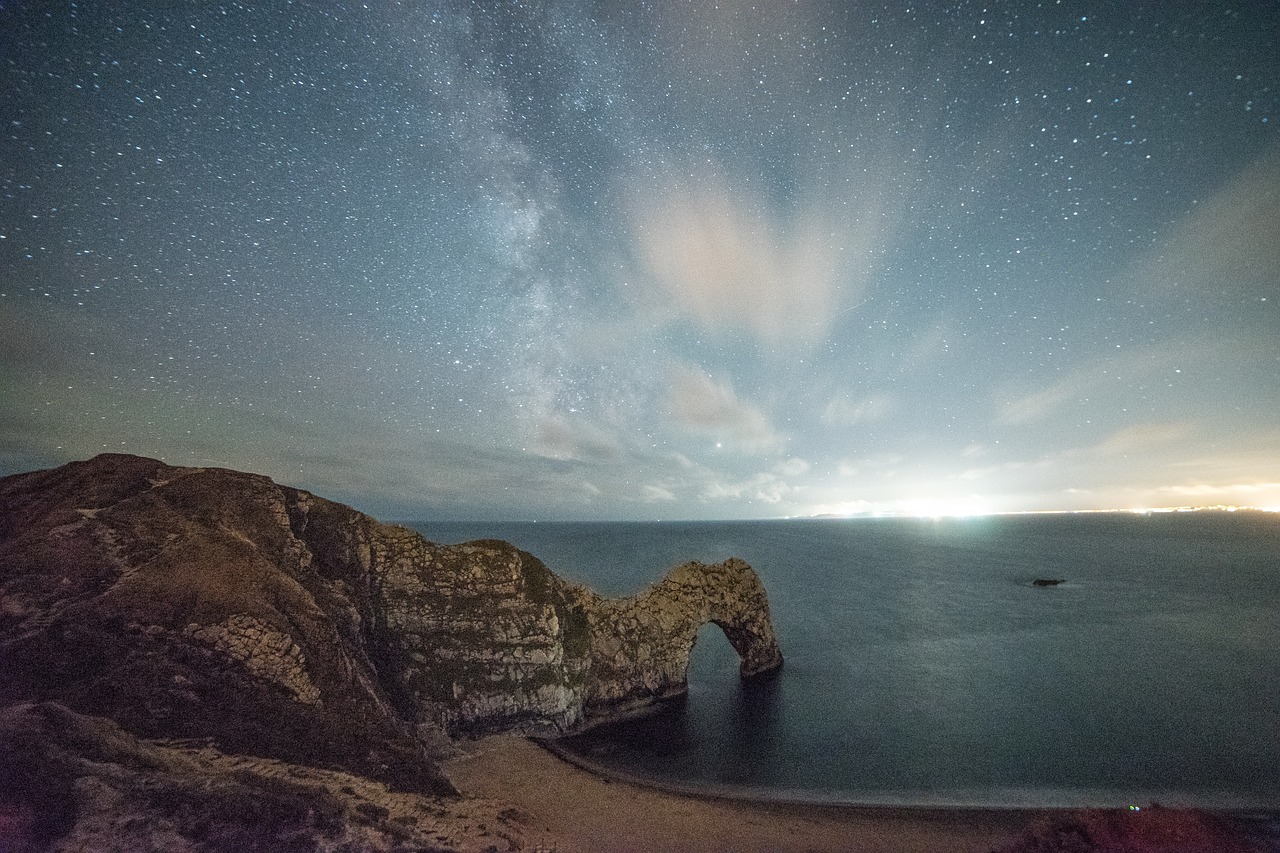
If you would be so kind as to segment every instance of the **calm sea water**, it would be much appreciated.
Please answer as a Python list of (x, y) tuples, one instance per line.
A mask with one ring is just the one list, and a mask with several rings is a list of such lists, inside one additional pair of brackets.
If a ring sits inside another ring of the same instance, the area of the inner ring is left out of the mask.
[[(692, 658), (688, 699), (650, 718), (596, 730), (573, 740), (570, 747), (602, 764), (669, 782), (739, 789), (751, 794), (880, 803), (1099, 805), (1158, 802), (1224, 807), (1280, 808), (1280, 516), (1252, 513), (1021, 516), (944, 520), (876, 519), (701, 523), (633, 523), (415, 524), (428, 538), (446, 543), (485, 537), (503, 538), (538, 556), (555, 572), (612, 596), (636, 592), (682, 561), (743, 557), (765, 581), (786, 665), (778, 678), (762, 685), (739, 683), (736, 656), (716, 627), (703, 628)], [(1035, 578), (1064, 578), (1060, 587), (1036, 588)]]

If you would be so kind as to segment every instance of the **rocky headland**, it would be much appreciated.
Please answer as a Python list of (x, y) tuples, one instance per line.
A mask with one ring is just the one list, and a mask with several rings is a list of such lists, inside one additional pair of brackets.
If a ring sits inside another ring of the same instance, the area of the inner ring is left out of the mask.
[(272, 849), (520, 849), (521, 815), (497, 805), (460, 800), (438, 766), (457, 738), (497, 732), (560, 733), (636, 710), (681, 693), (698, 628), (717, 623), (740, 656), (743, 677), (767, 676), (782, 664), (763, 587), (751, 567), (736, 559), (718, 565), (684, 564), (635, 597), (609, 599), (560, 578), (531, 555), (499, 540), (445, 546), (266, 477), (221, 469), (172, 467), (153, 459), (113, 454), (0, 480), (0, 837), (6, 849), (81, 848), (88, 833), (101, 840), (129, 836), (131, 849), (255, 849), (260, 838)]

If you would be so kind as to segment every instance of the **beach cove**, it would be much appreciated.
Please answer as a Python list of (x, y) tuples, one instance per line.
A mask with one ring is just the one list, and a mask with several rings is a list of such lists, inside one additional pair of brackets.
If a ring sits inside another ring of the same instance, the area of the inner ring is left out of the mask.
[(445, 773), (464, 795), (509, 803), (523, 813), (527, 839), (557, 853), (588, 853), (661, 850), (669, 853), (779, 851), (865, 851), (869, 853), (910, 853), (945, 850), (960, 853), (985, 853), (1014, 841), (1030, 822), (1049, 813), (1042, 810), (1000, 809), (933, 809), (839, 806), (790, 802), (757, 802), (710, 794), (671, 793), (658, 787), (573, 765), (529, 739), (501, 734), (464, 745), (464, 752), (445, 765)]
[(499, 735), (465, 743), (443, 769), (458, 790), (473, 802), (486, 804), (503, 818), (520, 825), (527, 849), (537, 853), (746, 853), (847, 853), (1053, 853), (1057, 851), (1154, 851), (1161, 853), (1274, 853), (1280, 849), (1280, 815), (1275, 812), (1217, 812), (1179, 808), (1068, 809), (936, 807), (839, 804), (780, 799), (757, 799), (683, 785), (673, 787), (591, 764), (545, 740)]
[[(1276, 730), (1278, 693), (1258, 686), (1277, 683), (1271, 628), (1280, 600), (1274, 576), (1280, 524), (1271, 514), (1198, 513), (1157, 516), (1122, 514), (937, 520), (881, 519), (777, 522), (424, 525), (419, 529), (438, 542), (497, 535), (536, 554), (560, 575), (614, 596), (637, 593), (681, 560), (744, 557), (763, 578), (786, 664), (776, 680), (744, 684), (737, 675), (738, 657), (714, 624), (703, 627), (691, 658), (687, 697), (643, 718), (569, 737), (561, 746), (615, 776), (636, 776), (676, 788), (747, 790), (751, 796), (930, 807), (1118, 808), (1149, 803), (1227, 811), (1274, 810), (1280, 803), (1280, 743), (1255, 733)], [(1064, 578), (1062, 585), (1037, 588), (1035, 578)]]

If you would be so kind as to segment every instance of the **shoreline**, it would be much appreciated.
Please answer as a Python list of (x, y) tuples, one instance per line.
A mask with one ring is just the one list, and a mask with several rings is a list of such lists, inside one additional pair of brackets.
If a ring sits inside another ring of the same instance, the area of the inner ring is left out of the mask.
[[(1117, 827), (1157, 826), (1169, 821), (1190, 832), (1221, 832), (1206, 849), (1280, 851), (1280, 810), (1222, 810), (1143, 807), (1139, 812), (1110, 808), (864, 804), (780, 798), (743, 797), (741, 792), (672, 785), (601, 767), (539, 739), (505, 733), (458, 744), (458, 756), (444, 763), (444, 772), (462, 795), (495, 802), (524, 829), (524, 849), (573, 853), (636, 853), (659, 850), (669, 853), (812, 853), (855, 850), (865, 853), (997, 853), (1021, 846), (1030, 831), (1054, 835), (1053, 825), (1079, 826), (1081, 821)], [(1043, 845), (1025, 849), (1059, 849)]]
[(444, 771), (462, 794), (509, 803), (521, 812), (530, 844), (564, 853), (661, 850), (670, 852), (833, 851), (855, 849), (869, 853), (925, 853), (944, 849), (956, 853), (989, 853), (1018, 839), (1028, 825), (1059, 810), (1012, 807), (997, 809), (838, 804), (781, 799), (742, 798), (723, 791), (669, 787), (569, 758), (543, 741), (516, 735), (496, 735), (462, 745), (459, 756), (445, 763)]
[(1226, 801), (1215, 803), (1193, 802), (1177, 792), (1158, 792), (1125, 798), (1118, 790), (1094, 800), (1065, 801), (1072, 793), (1064, 789), (1061, 802), (1019, 802), (1019, 793), (1009, 789), (1007, 798), (990, 800), (940, 795), (934, 800), (914, 798), (907, 792), (884, 791), (871, 793), (866, 799), (845, 799), (816, 792), (710, 784), (685, 783), (646, 776), (597, 762), (571, 749), (560, 746), (558, 736), (526, 736), (529, 740), (570, 765), (601, 778), (678, 796), (754, 805), (814, 806), (858, 810), (907, 810), (921, 812), (1016, 812), (1038, 816), (1092, 809), (1122, 811), (1136, 806), (1139, 810), (1154, 807), (1173, 809), (1190, 809), (1237, 816), (1262, 815), (1280, 817), (1280, 803)]
[(948, 815), (958, 812), (1005, 814), (1010, 812), (1038, 816), (1081, 808), (1073, 805), (984, 804), (946, 801), (930, 803), (891, 799), (858, 801), (792, 791), (738, 787), (730, 785), (697, 784), (658, 779), (633, 773), (594, 761), (557, 743), (558, 737), (526, 737), (526, 739), (572, 767), (602, 779), (675, 796), (754, 807), (770, 806), (829, 809), (835, 811), (864, 811), (868, 813), (909, 811), (920, 814), (940, 813)]

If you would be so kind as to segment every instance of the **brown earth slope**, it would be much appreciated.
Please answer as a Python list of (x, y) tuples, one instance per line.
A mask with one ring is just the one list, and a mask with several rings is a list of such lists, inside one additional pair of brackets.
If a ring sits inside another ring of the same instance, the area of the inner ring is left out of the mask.
[[(742, 656), (744, 678), (769, 673), (781, 665), (762, 585), (742, 561), (678, 567), (652, 589), (624, 600), (608, 600), (557, 577), (534, 557), (500, 541), (439, 546), (404, 528), (383, 524), (347, 507), (255, 475), (213, 468), (182, 468), (139, 457), (110, 454), (54, 469), (0, 478), (0, 707), (5, 713), (0, 768), (0, 828), (49, 838), (50, 827), (78, 826), (102, 805), (87, 790), (116, 790), (118, 803), (146, 803), (142, 790), (170, 789), (168, 765), (195, 766), (160, 753), (176, 742), (217, 755), (345, 774), (422, 797), (455, 797), (437, 762), (453, 752), (450, 737), (510, 730), (556, 732), (682, 692), (696, 630), (709, 620), (720, 625)], [(240, 767), (235, 779), (217, 762), (201, 771), (229, 812), (256, 813), (227, 803), (277, 803), (265, 812), (314, 841), (316, 828), (295, 814), (298, 801)], [(114, 783), (103, 782), (97, 755), (113, 754)], [(355, 806), (321, 807), (332, 819)]]

